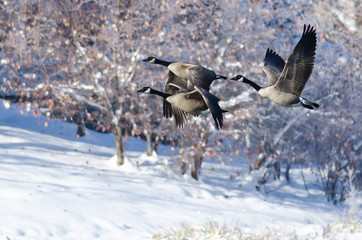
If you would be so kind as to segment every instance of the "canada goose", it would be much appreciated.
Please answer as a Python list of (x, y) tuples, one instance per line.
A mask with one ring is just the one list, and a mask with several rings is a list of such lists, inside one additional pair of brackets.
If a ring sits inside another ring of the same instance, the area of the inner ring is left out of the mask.
[(275, 52), (271, 49), (267, 50), (264, 60), (264, 65), (263, 69), (267, 76), (269, 87), (261, 87), (257, 84), (241, 75), (238, 75), (230, 79), (237, 81), (246, 83), (252, 86), (262, 97), (266, 97), (273, 102), (284, 106), (291, 107), (302, 106), (309, 109), (319, 108), (318, 104), (309, 101), (301, 96), (303, 90), (313, 70), (317, 40), (316, 37), (316, 31), (314, 27), (304, 25), (303, 35), (286, 62)]
[(174, 88), (171, 90), (176, 92), (175, 94), (171, 94), (155, 90), (150, 87), (144, 87), (137, 92), (153, 94), (161, 96), (164, 100), (171, 104), (173, 110), (178, 112), (173, 112), (175, 117), (175, 121), (178, 128), (183, 128), (186, 124), (186, 118), (188, 114), (196, 116), (203, 114), (206, 110), (210, 109), (212, 115), (217, 129), (221, 129), (223, 126), (223, 118), (222, 113), (227, 111), (221, 109), (218, 103), (220, 99), (215, 96), (208, 91), (200, 87), (195, 86), (195, 90), (183, 90), (178, 86), (174, 84), (170, 83), (170, 88)]
[[(164, 88), (164, 92), (172, 95), (176, 93), (175, 87), (169, 87), (170, 83), (174, 84), (184, 89), (190, 90), (190, 91), (194, 90), (194, 86), (198, 86), (208, 91), (212, 82), (217, 79), (228, 79), (224, 76), (218, 75), (213, 71), (203, 67), (199, 65), (183, 62), (170, 62), (161, 60), (151, 56), (143, 60), (143, 61), (148, 63), (157, 64), (167, 67), (169, 70), (167, 79)], [(163, 115), (168, 118), (172, 117), (172, 109), (171, 104), (164, 99), (163, 108)]]

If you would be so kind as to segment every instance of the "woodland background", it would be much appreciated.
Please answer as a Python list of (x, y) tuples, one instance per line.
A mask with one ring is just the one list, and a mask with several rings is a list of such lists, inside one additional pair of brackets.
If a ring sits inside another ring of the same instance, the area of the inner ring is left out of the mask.
[[(145, 139), (150, 143), (149, 154), (162, 142), (178, 149), (177, 159), (183, 172), (187, 171), (190, 164), (193, 177), (197, 179), (201, 162), (211, 156), (222, 161), (228, 158), (249, 162), (249, 171), (256, 174), (260, 186), (284, 174), (288, 177), (290, 166), (298, 164), (308, 165), (322, 183), (328, 199), (336, 203), (344, 201), (350, 192), (362, 188), (361, 157), (362, 146), (361, 103), (362, 8), (361, 2), (356, 0), (328, 1), (291, 0), (269, 1), (206, 0), (150, 1), (117, 0), (111, 1), (48, 0), (9, 1), (1, 0), (0, 5), (0, 98), (16, 103), (37, 115), (42, 114), (51, 119), (60, 119), (77, 124), (80, 137), (90, 130), (114, 134), (119, 166), (124, 163), (124, 143), (130, 135)], [(320, 104), (320, 108), (315, 111), (298, 108), (285, 108), (260, 98), (250, 86), (229, 81), (215, 81), (210, 90), (223, 100), (219, 104), (230, 112), (225, 115), (224, 129), (217, 132), (209, 115), (190, 119), (185, 129), (176, 129), (174, 121), (162, 117), (162, 102), (159, 98), (136, 93), (143, 85), (162, 90), (167, 74), (166, 68), (145, 63), (140, 60), (151, 55), (165, 60), (198, 63), (228, 77), (241, 74), (266, 86), (266, 77), (262, 70), (262, 63), (266, 49), (270, 47), (286, 60), (301, 36), (304, 24), (316, 25), (318, 42), (314, 71), (303, 93), (305, 97)]]

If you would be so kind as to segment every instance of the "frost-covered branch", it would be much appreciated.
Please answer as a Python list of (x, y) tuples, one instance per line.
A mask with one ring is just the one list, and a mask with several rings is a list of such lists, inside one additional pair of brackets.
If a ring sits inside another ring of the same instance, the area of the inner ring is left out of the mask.
[(274, 144), (275, 147), (285, 133), (290, 129), (297, 120), (300, 120), (301, 116), (305, 114), (305, 112), (304, 111), (300, 111), (297, 116), (290, 121), (288, 123), (285, 127), (278, 132), (274, 138), (273, 144)]
[(56, 88), (55, 86), (55, 90), (59, 91), (57, 92), (63, 91), (63, 92), (68, 94), (74, 98), (77, 102), (81, 102), (85, 103), (90, 106), (94, 107), (102, 111), (106, 110), (107, 109), (103, 106), (93, 101), (90, 101), (89, 98), (86, 97), (80, 94), (76, 91), (75, 92), (72, 88), (66, 87), (57, 86)]

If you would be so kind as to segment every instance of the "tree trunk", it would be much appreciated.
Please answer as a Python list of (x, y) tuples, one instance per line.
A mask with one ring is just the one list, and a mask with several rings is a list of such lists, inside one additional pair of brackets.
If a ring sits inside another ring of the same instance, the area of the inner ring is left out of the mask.
[(148, 132), (146, 137), (147, 141), (147, 154), (148, 156), (152, 156), (153, 151), (152, 144), (152, 140), (150, 132)]
[(289, 184), (290, 182), (290, 176), (289, 172), (291, 167), (291, 164), (288, 159), (285, 175), (286, 179)]
[(253, 163), (252, 152), (250, 146), (251, 148), (250, 136), (249, 132), (249, 128), (247, 128), (245, 135), (246, 148), (248, 152), (248, 157), (249, 173), (250, 173), (254, 170)]
[(114, 134), (115, 142), (116, 146), (117, 164), (119, 166), (123, 165), (124, 163), (124, 148), (122, 139), (122, 135), (120, 131), (116, 131)]
[(201, 150), (197, 149), (195, 149), (194, 158), (192, 164), (191, 175), (194, 179), (198, 180), (199, 174), (200, 174), (200, 170), (203, 158), (203, 152)]
[(154, 150), (157, 154), (159, 146), (159, 142), (158, 137), (156, 137), (154, 146)]

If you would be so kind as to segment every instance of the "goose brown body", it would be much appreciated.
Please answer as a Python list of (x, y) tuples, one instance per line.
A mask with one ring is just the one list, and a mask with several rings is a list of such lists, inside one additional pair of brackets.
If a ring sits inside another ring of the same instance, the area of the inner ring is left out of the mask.
[(275, 86), (268, 86), (270, 87), (261, 88), (258, 93), (260, 94), (260, 96), (267, 98), (275, 103), (276, 103), (283, 106), (290, 107), (298, 106), (301, 104), (298, 104), (300, 101), (299, 97), (296, 95), (295, 94), (281, 91), (275, 88)]
[(207, 105), (206, 104), (202, 99), (201, 95), (196, 96), (196, 98), (189, 98), (190, 94), (190, 92), (180, 92), (182, 93), (175, 94), (168, 97), (166, 99), (167, 102), (181, 110), (192, 115), (197, 116), (208, 109)]

